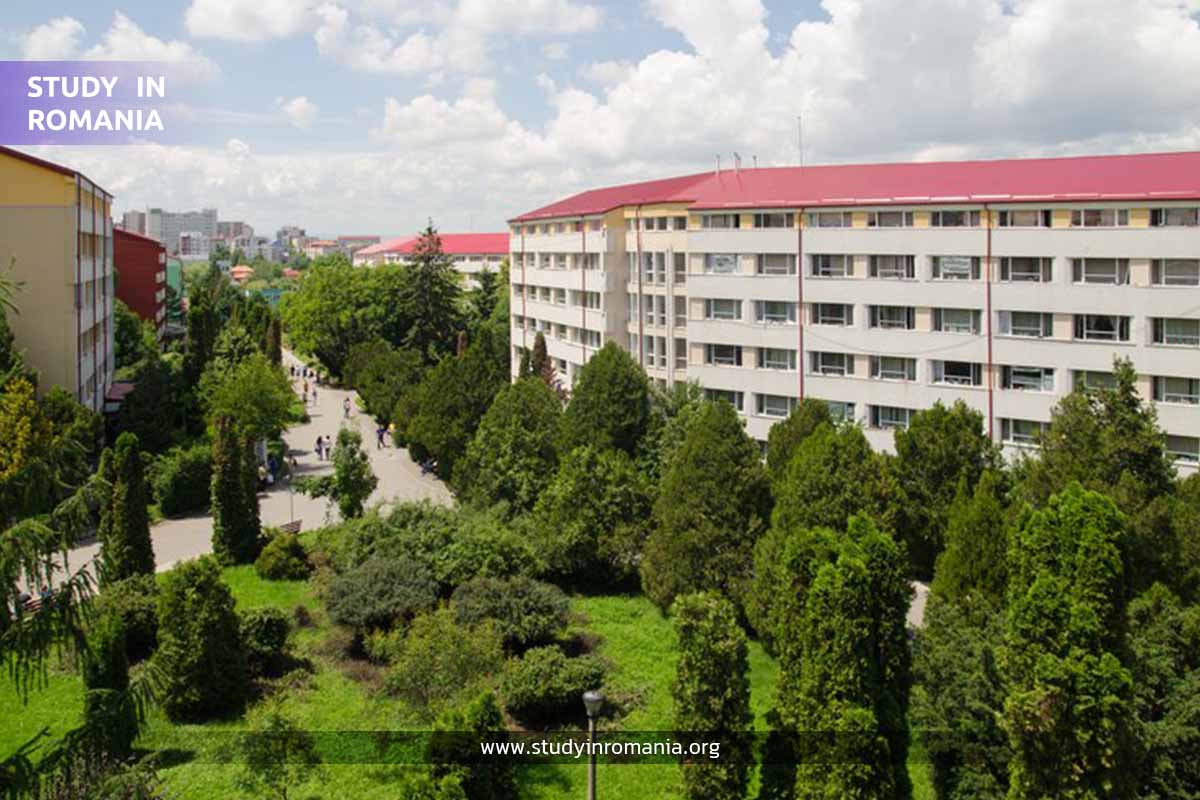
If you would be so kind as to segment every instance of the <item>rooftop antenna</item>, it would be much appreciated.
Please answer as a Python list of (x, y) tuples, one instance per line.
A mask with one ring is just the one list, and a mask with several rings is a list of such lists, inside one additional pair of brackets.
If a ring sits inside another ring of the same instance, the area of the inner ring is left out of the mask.
[(752, 155), (753, 166), (756, 170), (758, 166), (757, 161), (757, 155), (755, 154), (756, 155)]
[(718, 153), (716, 156), (716, 174), (719, 175), (721, 171), (721, 158)]
[(735, 171), (740, 175), (741, 159), (740, 154), (734, 151), (733, 156), (735, 167)]

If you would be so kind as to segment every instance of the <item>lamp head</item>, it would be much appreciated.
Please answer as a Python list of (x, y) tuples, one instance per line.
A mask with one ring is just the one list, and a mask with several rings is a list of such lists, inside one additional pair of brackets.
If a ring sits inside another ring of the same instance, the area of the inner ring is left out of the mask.
[(604, 694), (598, 690), (589, 690), (583, 693), (583, 700), (588, 718), (595, 718), (598, 714), (605, 700)]

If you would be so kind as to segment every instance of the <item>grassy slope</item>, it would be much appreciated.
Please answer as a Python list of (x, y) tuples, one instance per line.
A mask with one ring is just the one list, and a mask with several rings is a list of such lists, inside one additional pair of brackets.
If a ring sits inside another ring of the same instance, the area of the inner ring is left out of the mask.
[[(249, 566), (224, 571), (240, 609), (274, 605), (289, 612), (301, 603), (309, 608), (318, 622), (318, 628), (297, 630), (293, 641), (298, 654), (311, 660), (315, 669), (310, 679), (278, 693), (283, 709), (300, 727), (309, 730), (364, 730), (413, 727), (413, 722), (402, 703), (367, 688), (345, 676), (317, 647), (328, 625), (305, 582), (263, 582)], [(626, 730), (669, 730), (673, 722), (670, 686), (674, 671), (676, 638), (672, 627), (645, 598), (630, 596), (576, 598), (577, 628), (599, 636), (597, 651), (613, 665), (608, 680), (610, 694), (633, 705), (620, 726)], [(252, 707), (243, 719), (188, 726), (173, 725), (158, 711), (152, 712), (138, 746), (159, 753), (162, 777), (179, 800), (206, 800), (213, 797), (251, 797), (236, 788), (237, 767), (222, 763), (220, 749), (231, 741), (231, 731), (254, 725), (265, 711), (262, 705)], [(77, 722), (83, 699), (78, 676), (54, 669), (46, 687), (31, 693), (29, 705), (22, 705), (9, 681), (0, 685), (0, 754), (10, 753), (45, 724), (57, 736)], [(398, 768), (366, 765), (326, 765), (323, 773), (289, 795), (301, 799), (328, 796), (332, 787), (339, 798), (399, 798), (392, 783)], [(678, 768), (660, 765), (600, 766), (597, 781), (605, 796), (632, 800), (677, 797)], [(521, 776), (522, 796), (539, 800), (583, 796), (586, 777), (583, 764), (525, 768)], [(752, 706), (759, 727), (772, 702), (777, 665), (753, 642), (750, 651)], [(925, 764), (912, 764), (917, 799), (932, 798)]]

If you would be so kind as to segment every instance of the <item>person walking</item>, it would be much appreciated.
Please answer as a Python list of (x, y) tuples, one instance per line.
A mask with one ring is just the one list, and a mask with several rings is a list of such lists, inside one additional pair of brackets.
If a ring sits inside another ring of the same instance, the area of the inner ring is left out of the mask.
[(324, 439), (322, 435), (318, 435), (315, 445), (315, 450), (319, 461), (320, 460), (324, 460), (323, 450), (324, 444)]
[(346, 397), (343, 402), (344, 414), (344, 418), (349, 419), (351, 415), (351, 402), (349, 397)]
[(386, 429), (381, 425), (379, 425), (376, 432), (377, 436), (377, 450), (385, 448), (385, 435)]
[(315, 386), (314, 386), (311, 391), (312, 404), (315, 406), (317, 405), (317, 390)]
[(330, 435), (326, 434), (324, 438), (325, 440), (325, 458), (327, 461), (332, 459), (333, 441)]

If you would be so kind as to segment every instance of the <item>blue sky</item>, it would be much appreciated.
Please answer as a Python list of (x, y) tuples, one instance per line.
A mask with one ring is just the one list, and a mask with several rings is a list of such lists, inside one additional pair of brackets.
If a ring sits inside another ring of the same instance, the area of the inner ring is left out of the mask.
[(497, 230), (508, 217), (590, 186), (709, 168), (717, 154), (757, 156), (762, 164), (790, 163), (795, 157), (795, 114), (804, 111), (807, 161), (898, 160), (1198, 148), (1200, 140), (1195, 98), (1200, 95), (1200, 0), (806, 0), (791, 3), (754, 0), (627, 0), (613, 4), (571, 0), (445, 0), (434, 3), (375, 0), (142, 0), (42, 3), (8, 0), (0, 27), (0, 58), (154, 58), (188, 62), (195, 78), (183, 95), (195, 114), (185, 146), (128, 148), (55, 148), (41, 154), (81, 168), (116, 193), (118, 209), (156, 205), (179, 208), (217, 205), (224, 218), (247, 220), (262, 232), (292, 222), (326, 235), (345, 232), (407, 233), (431, 217), (445, 230)]

